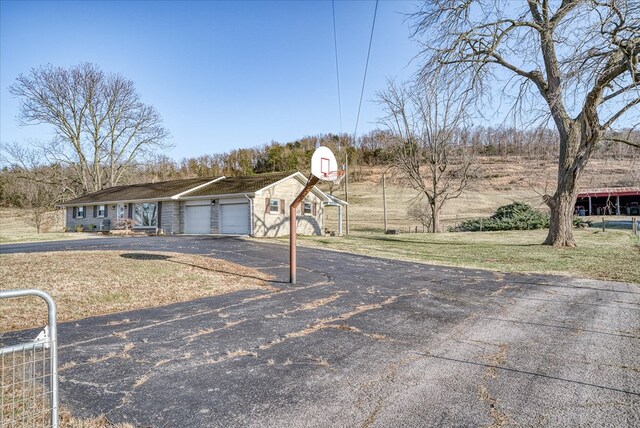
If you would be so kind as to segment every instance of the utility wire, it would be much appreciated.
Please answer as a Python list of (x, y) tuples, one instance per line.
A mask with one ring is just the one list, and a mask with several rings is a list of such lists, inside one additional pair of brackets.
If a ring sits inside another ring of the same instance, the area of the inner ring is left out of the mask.
[[(365, 68), (359, 103), (354, 132), (353, 137), (353, 142), (355, 147), (358, 126), (365, 86), (368, 68), (375, 25), (379, 0), (376, 0), (372, 25)], [(348, 191), (349, 176), (348, 178), (348, 149), (345, 154), (345, 178), (344, 182), (345, 194), (345, 201), (348, 203), (345, 207), (345, 212), (346, 234), (350, 235), (349, 218)]]
[(367, 74), (370, 55), (375, 25), (378, 5), (378, 0), (376, 0), (375, 8), (374, 13), (370, 36), (369, 44), (364, 74), (359, 103), (358, 110), (354, 132), (354, 143), (355, 145), (357, 131), (361, 109), (365, 86)]
[(334, 43), (335, 58), (336, 72), (337, 86), (338, 98), (339, 114), (340, 124), (340, 128), (341, 134), (343, 131), (342, 115), (341, 106), (341, 96), (339, 75), (338, 58), (337, 36), (336, 33), (335, 8), (335, 0), (332, 0), (333, 27)]

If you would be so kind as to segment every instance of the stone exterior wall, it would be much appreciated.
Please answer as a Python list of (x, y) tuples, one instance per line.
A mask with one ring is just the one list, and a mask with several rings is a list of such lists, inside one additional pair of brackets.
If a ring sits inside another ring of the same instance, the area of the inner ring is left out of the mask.
[(181, 233), (180, 234), (184, 233), (184, 228), (185, 214), (185, 203), (183, 202), (179, 202), (177, 212), (178, 210), (178, 229), (177, 233)]
[(219, 224), (219, 210), (220, 212), (219, 206), (220, 208), (219, 200), (217, 200), (216, 203), (211, 206), (210, 223), (210, 229), (212, 234), (216, 234), (220, 233)]
[(110, 219), (110, 228), (113, 229), (116, 221), (117, 209), (116, 211), (115, 205), (106, 205), (106, 209), (107, 213), (106, 217), (94, 217), (94, 205), (83, 205), (85, 208), (85, 218), (73, 218), (73, 211), (74, 207), (66, 207), (65, 225), (70, 232), (75, 231), (75, 227), (79, 225), (83, 226), (87, 231), (92, 224), (96, 226), (95, 230), (100, 230), (100, 225), (104, 219)]
[[(255, 237), (264, 237), (289, 236), (289, 207), (292, 202), (304, 187), (297, 179), (292, 178), (269, 188), (255, 196), (253, 210), (253, 232)], [(297, 222), (297, 233), (303, 235), (321, 235), (323, 232), (323, 222), (324, 208), (322, 204), (322, 200), (312, 193), (308, 194), (304, 201), (310, 202), (316, 206), (316, 211), (315, 215), (303, 215), (303, 211), (304, 204), (302, 203), (298, 209)], [(284, 200), (284, 214), (271, 214), (268, 210), (266, 204), (266, 198), (273, 198)]]
[(181, 233), (180, 224), (180, 203), (176, 201), (163, 201), (161, 207), (161, 212), (160, 227), (165, 234), (177, 234)]

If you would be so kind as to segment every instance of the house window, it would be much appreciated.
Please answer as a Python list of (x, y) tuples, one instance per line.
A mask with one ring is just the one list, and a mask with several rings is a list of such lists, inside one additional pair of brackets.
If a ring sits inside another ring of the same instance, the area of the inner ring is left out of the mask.
[(77, 214), (76, 218), (85, 218), (85, 207), (83, 206), (79, 206), (81, 207), (77, 207)]
[(304, 204), (303, 211), (304, 215), (313, 215), (313, 206), (311, 202), (304, 202)]
[(100, 218), (105, 217), (105, 205), (98, 205), (97, 208), (97, 217)]
[(157, 225), (157, 215), (158, 215), (156, 203), (144, 203), (140, 204), (134, 204), (133, 217), (135, 227), (147, 228), (156, 227)]
[(274, 214), (279, 214), (280, 212), (280, 200), (278, 199), (272, 199), (274, 198), (270, 199), (269, 209), (269, 213)]

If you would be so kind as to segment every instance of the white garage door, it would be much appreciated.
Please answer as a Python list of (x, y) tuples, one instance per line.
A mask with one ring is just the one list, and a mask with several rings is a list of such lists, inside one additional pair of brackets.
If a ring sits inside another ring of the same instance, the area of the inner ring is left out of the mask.
[(185, 219), (184, 234), (210, 234), (211, 230), (210, 219), (211, 207), (208, 203), (207, 205), (187, 206), (185, 208)]
[(249, 204), (245, 203), (239, 204), (220, 204), (221, 228), (221, 233), (226, 234), (238, 234), (247, 235), (250, 233), (249, 226)]

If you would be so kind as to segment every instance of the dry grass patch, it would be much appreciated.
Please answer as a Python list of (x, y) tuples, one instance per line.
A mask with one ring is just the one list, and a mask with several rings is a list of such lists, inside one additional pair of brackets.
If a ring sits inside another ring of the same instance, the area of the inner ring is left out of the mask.
[[(48, 356), (44, 359), (41, 351), (34, 352), (21, 352), (0, 356), (0, 393), (3, 397), (0, 403), (0, 411), (2, 416), (0, 425), (4, 428), (15, 427), (40, 427), (49, 426), (51, 416), (50, 409), (50, 391), (47, 387), (44, 380), (48, 374)], [(84, 419), (74, 417), (68, 409), (61, 407), (59, 411), (59, 428), (135, 428), (129, 424), (113, 424), (103, 415), (94, 418)]]
[[(0, 276), (3, 280), (0, 289), (37, 288), (49, 292), (56, 301), (58, 308), (58, 321), (63, 322), (87, 317), (137, 309), (160, 306), (246, 289), (269, 287), (269, 276), (256, 270), (232, 263), (203, 256), (163, 252), (86, 251), (40, 253), (0, 255)], [(41, 299), (31, 298), (0, 300), (0, 332), (33, 327), (46, 324), (46, 309)]]
[(7, 208), (0, 208), (0, 244), (7, 244), (23, 242), (35, 242), (56, 240), (81, 239), (95, 237), (93, 234), (81, 233), (63, 233), (64, 215), (63, 209), (45, 214), (46, 220), (43, 225), (41, 233), (37, 233), (33, 217), (32, 211), (27, 209)]
[[(524, 202), (544, 212), (548, 209), (540, 196), (546, 192), (552, 192), (556, 185), (557, 163), (552, 160), (532, 159), (515, 156), (506, 157), (481, 157), (477, 160), (480, 171), (478, 176), (460, 198), (448, 201), (444, 206), (441, 218), (444, 227), (451, 226), (465, 219), (490, 216), (499, 206), (517, 202)], [(354, 177), (350, 175), (349, 190), (349, 214), (351, 231), (383, 232), (382, 174), (387, 173), (387, 186), (386, 190), (388, 225), (389, 229), (398, 229), (404, 232), (422, 228), (417, 221), (407, 218), (407, 208), (418, 193), (397, 181), (385, 166), (360, 166), (349, 172), (358, 176), (361, 181), (354, 181)], [(632, 176), (629, 172), (637, 169), (637, 159), (592, 159), (589, 163), (580, 183), (580, 188), (628, 186), (638, 186), (637, 177)], [(326, 208), (325, 213), (325, 227), (337, 231), (337, 208)], [(340, 186), (332, 193), (339, 198), (345, 199), (344, 186)], [(324, 190), (329, 190), (328, 184), (320, 184)]]

